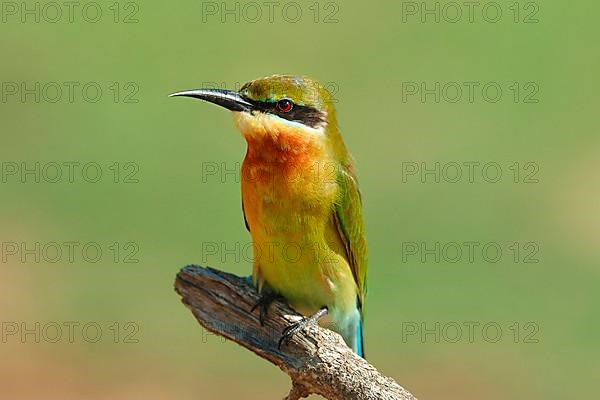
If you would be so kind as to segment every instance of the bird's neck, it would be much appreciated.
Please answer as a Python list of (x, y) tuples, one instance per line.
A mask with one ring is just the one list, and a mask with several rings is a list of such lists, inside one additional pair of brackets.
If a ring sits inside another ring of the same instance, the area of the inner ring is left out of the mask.
[(285, 164), (289, 166), (299, 166), (316, 158), (329, 159), (329, 148), (328, 137), (323, 128), (317, 129), (310, 128), (296, 122), (286, 121), (270, 115), (251, 115), (247, 113), (234, 113), (236, 124), (247, 142), (248, 146), (246, 161), (250, 163), (262, 163)]
[(250, 163), (263, 164), (273, 164), (274, 167), (280, 167), (284, 164), (290, 166), (295, 166), (299, 167), (315, 159), (326, 157), (326, 144), (323, 138), (309, 137), (294, 133), (284, 132), (280, 132), (276, 135), (246, 136), (247, 147), (246, 161)]

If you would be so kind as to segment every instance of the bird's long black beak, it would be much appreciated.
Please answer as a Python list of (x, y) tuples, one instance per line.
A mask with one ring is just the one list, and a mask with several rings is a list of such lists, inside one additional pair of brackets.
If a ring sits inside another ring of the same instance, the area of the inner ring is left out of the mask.
[(241, 112), (242, 111), (250, 111), (254, 108), (253, 104), (242, 97), (238, 92), (222, 89), (198, 89), (194, 90), (190, 90), (178, 92), (169, 95), (169, 97), (182, 96), (195, 98), (207, 101), (221, 106), (229, 110)]

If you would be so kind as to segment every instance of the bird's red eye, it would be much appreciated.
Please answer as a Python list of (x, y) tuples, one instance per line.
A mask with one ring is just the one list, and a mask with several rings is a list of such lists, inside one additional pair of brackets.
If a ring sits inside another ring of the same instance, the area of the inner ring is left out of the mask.
[(278, 110), (284, 113), (290, 112), (293, 107), (293, 102), (287, 99), (281, 99), (283, 100), (279, 100), (276, 104)]

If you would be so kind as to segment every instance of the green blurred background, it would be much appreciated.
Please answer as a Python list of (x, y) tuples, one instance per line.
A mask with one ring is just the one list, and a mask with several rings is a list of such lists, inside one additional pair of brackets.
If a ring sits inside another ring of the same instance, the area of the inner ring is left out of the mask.
[[(0, 29), (2, 100), (0, 104), (2, 180), (0, 184), (0, 239), (3, 249), (0, 271), (0, 395), (12, 399), (115, 399), (282, 398), (289, 386), (288, 378), (275, 367), (238, 346), (202, 331), (171, 287), (177, 270), (188, 263), (208, 264), (238, 274), (250, 274), (250, 259), (224, 251), (249, 242), (242, 218), (237, 176), (219, 173), (237, 167), (246, 148), (227, 111), (197, 101), (166, 98), (172, 91), (217, 85), (235, 89), (248, 80), (276, 73), (310, 75), (333, 89), (344, 139), (356, 159), (363, 196), (370, 251), (368, 311), (365, 336), (368, 360), (422, 399), (517, 399), (592, 398), (600, 371), (598, 338), (600, 209), (598, 111), (597, 3), (519, 2), (516, 23), (514, 1), (497, 2), (503, 15), (493, 24), (495, 10), (478, 3), (470, 23), (466, 5), (458, 22), (446, 2), (438, 3), (440, 16), (421, 14), (424, 7), (435, 10), (435, 2), (321, 2), (277, 3), (270, 22), (267, 6), (258, 1), (262, 16), (244, 3), (226, 3), (233, 14), (220, 15), (225, 3), (184, 0), (180, 2), (99, 2), (84, 15), (92, 21), (99, 6), (103, 16), (93, 24), (81, 15), (86, 2), (78, 3), (71, 23), (64, 4), (60, 19), (47, 3), (3, 2)], [(462, 242), (495, 243), (504, 251), (498, 262), (488, 262), (477, 250), (472, 263), (464, 253), (457, 262), (405, 253), (407, 242), (429, 247)], [(499, 163), (503, 174), (497, 183), (486, 182), (478, 168), (472, 183), (464, 176), (456, 183), (426, 175), (402, 176), (408, 166), (442, 167), (466, 162)], [(73, 183), (63, 176), (56, 184), (21, 173), (22, 165), (46, 167), (67, 162), (98, 163), (104, 175), (97, 183), (88, 183), (76, 169)], [(80, 242), (72, 263), (64, 253), (56, 263), (42, 253), (39, 262), (24, 249), (53, 243)], [(465, 89), (459, 101), (449, 102), (451, 95), (406, 96), (411, 82), (431, 88), (455, 81)], [(95, 264), (82, 258), (81, 245), (91, 242), (102, 248), (103, 256)], [(493, 81), (504, 90), (498, 102), (487, 101), (480, 87)], [(22, 83), (32, 89), (40, 82), (39, 103), (31, 93), (22, 98)], [(536, 183), (525, 182), (526, 162), (534, 163)], [(480, 82), (471, 103), (463, 82)], [(98, 341), (92, 344), (94, 329), (82, 334), (84, 324), (103, 329)], [(64, 82), (79, 82), (71, 102)], [(61, 326), (62, 337), (52, 344), (53, 324)], [(205, 244), (218, 243), (220, 252), (208, 255)], [(524, 100), (532, 87), (538, 89), (533, 104)], [(516, 184), (510, 167), (517, 162), (521, 173)], [(534, 243), (536, 263), (524, 262)], [(65, 323), (77, 323), (71, 342)], [(64, 89), (61, 98), (55, 100), (54, 82)], [(97, 85), (103, 90), (97, 102), (90, 101)], [(471, 341), (466, 323), (478, 324)], [(94, 81), (87, 99), (80, 88)], [(486, 324), (503, 329), (499, 336), (493, 329), (481, 331)], [(137, 263), (123, 262), (132, 251)], [(40, 16), (21, 14), (26, 6)], [(513, 83), (521, 88), (515, 103)], [(217, 175), (202, 173), (217, 165)], [(457, 324), (463, 335), (455, 341)], [(294, 23), (298, 6), (303, 15)], [(515, 259), (513, 243), (521, 250)]]

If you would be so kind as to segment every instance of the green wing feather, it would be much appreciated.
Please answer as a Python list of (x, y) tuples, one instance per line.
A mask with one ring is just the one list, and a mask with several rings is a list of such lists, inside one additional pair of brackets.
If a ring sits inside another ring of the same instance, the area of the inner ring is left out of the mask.
[(346, 250), (346, 254), (356, 283), (358, 288), (358, 297), (359, 305), (362, 313), (364, 309), (364, 304), (367, 288), (366, 278), (367, 274), (367, 262), (368, 254), (365, 236), (365, 229), (362, 214), (362, 201), (356, 178), (354, 174), (350, 168), (342, 167), (337, 178), (339, 189), (338, 200), (335, 206), (334, 218), (339, 233)]

